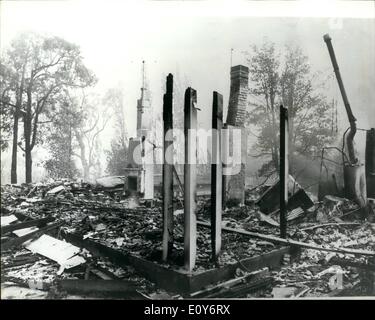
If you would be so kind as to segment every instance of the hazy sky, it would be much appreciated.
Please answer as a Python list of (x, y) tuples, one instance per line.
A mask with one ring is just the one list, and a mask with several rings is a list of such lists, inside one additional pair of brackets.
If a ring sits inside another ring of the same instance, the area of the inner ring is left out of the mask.
[[(199, 120), (203, 125), (210, 122), (212, 91), (218, 91), (224, 95), (224, 104), (227, 108), (229, 91), (230, 49), (234, 48), (233, 65), (245, 63), (242, 51), (248, 49), (251, 44), (261, 45), (264, 38), (274, 42), (281, 48), (286, 43), (300, 45), (310, 60), (312, 69), (322, 71), (325, 76), (330, 76), (333, 72), (323, 35), (328, 32), (331, 36), (347, 93), (359, 126), (364, 128), (375, 127), (375, 46), (374, 1), (345, 1), (341, 3), (322, 1), (291, 3), (291, 1), (276, 4), (271, 1), (246, 4), (240, 1), (223, 2), (203, 1), (184, 2), (104, 1), (1, 1), (1, 48), (6, 47), (11, 39), (19, 32), (29, 30), (60, 36), (79, 45), (86, 64), (100, 78), (96, 91), (101, 92), (120, 83), (124, 87), (127, 129), (130, 134), (134, 133), (136, 122), (136, 101), (139, 97), (141, 84), (141, 62), (145, 59), (147, 66), (147, 76), (153, 98), (152, 103), (155, 114), (160, 113), (162, 102), (162, 87), (166, 74), (178, 71), (198, 93), (198, 105), (202, 110), (199, 114)], [(339, 99), (340, 119), (347, 120), (336, 82), (332, 81), (326, 92), (328, 96)], [(266, 14), (272, 17), (253, 17)], [(302, 15), (314, 17), (297, 17)]]

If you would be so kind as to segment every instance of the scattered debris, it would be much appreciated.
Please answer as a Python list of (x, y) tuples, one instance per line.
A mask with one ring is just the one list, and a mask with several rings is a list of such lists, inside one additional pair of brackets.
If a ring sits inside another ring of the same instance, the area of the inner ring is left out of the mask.
[(25, 245), (25, 248), (29, 250), (34, 253), (37, 253), (59, 263), (61, 267), (68, 269), (79, 265), (84, 263), (85, 259), (83, 257), (76, 255), (80, 252), (80, 248), (72, 245), (64, 241), (59, 240), (47, 235), (42, 235), (40, 238)]
[[(300, 207), (304, 209), (308, 209), (314, 205), (314, 203), (310, 197), (303, 189), (299, 183), (289, 174), (288, 187), (288, 193), (289, 197), (288, 204), (288, 210), (292, 210)], [(279, 208), (280, 204), (280, 200), (279, 196), (280, 192), (280, 184), (279, 179), (270, 187), (264, 192), (256, 202), (262, 212), (266, 214), (273, 212)]]
[(65, 279), (60, 281), (56, 284), (59, 290), (66, 292), (70, 294), (77, 294), (90, 297), (95, 297), (135, 299), (146, 299), (143, 295), (137, 292), (137, 285), (133, 281), (121, 280), (95, 280), (69, 279)]
[[(241, 229), (237, 229), (225, 227), (222, 227), (222, 230), (234, 233), (236, 233), (248, 236), (262, 239), (274, 242), (279, 243), (307, 248), (316, 250), (325, 251), (335, 252), (343, 254), (360, 255), (375, 257), (375, 251), (353, 249), (326, 247), (319, 246), (311, 243), (300, 242), (298, 241), (286, 239), (274, 236), (266, 235), (258, 233), (251, 232)], [(199, 221), (198, 220), (197, 224), (205, 227), (209, 227), (211, 226), (207, 223)]]
[[(174, 211), (175, 227), (173, 253), (167, 262), (161, 263), (161, 201), (154, 198), (154, 207), (148, 207), (138, 203), (135, 208), (128, 200), (116, 199), (93, 185), (65, 182), (46, 185), (3, 186), (1, 215), (2, 247), (2, 295), (9, 297), (18, 293), (38, 297), (112, 297), (132, 299), (180, 299), (180, 295), (163, 291), (136, 273), (136, 269), (117, 266), (91, 254), (84, 249), (61, 240), (60, 231), (76, 234), (122, 252), (128, 252), (152, 262), (161, 264), (167, 268), (177, 270), (183, 265), (183, 212), (180, 208)], [(259, 270), (251, 272), (239, 269), (234, 278), (211, 286), (189, 295), (194, 298), (239, 297), (287, 297), (291, 298), (357, 294), (369, 294), (375, 253), (375, 226), (371, 223), (359, 221), (355, 213), (359, 205), (344, 198), (326, 196), (324, 200), (307, 209), (298, 202), (298, 206), (288, 211), (288, 239), (279, 238), (279, 223), (278, 210), (264, 214), (254, 202), (226, 209), (223, 213), (223, 250), (216, 264), (210, 261), (211, 252), (210, 235), (208, 228), (197, 228), (197, 260), (195, 272), (201, 272), (235, 263), (286, 246), (304, 248), (297, 260), (287, 253), (283, 257), (280, 271)], [(209, 226), (210, 212), (210, 203), (208, 198), (198, 198), (198, 212), (199, 226)], [(344, 285), (342, 290), (337, 289), (338, 283), (330, 279), (338, 274), (337, 269), (328, 269), (335, 265), (341, 267)], [(120, 285), (109, 284), (105, 294), (100, 294), (100, 281), (109, 281), (113, 284), (121, 279)], [(319, 223), (319, 212), (325, 217), (324, 223)], [(259, 190), (254, 189), (253, 194), (259, 194)], [(248, 193), (252, 199), (258, 197)]]
[(249, 293), (252, 291), (268, 285), (272, 282), (272, 277), (269, 276), (268, 268), (264, 268), (264, 269), (249, 273), (245, 273), (245, 275), (241, 276), (225, 282), (212, 286), (200, 291), (192, 293), (190, 296), (192, 298), (200, 298), (233, 297), (239, 297), (239, 295), (245, 293)]
[(9, 232), (22, 229), (37, 226), (35, 227), (40, 227), (45, 225), (49, 222), (51, 222), (55, 220), (55, 218), (51, 217), (47, 217), (45, 218), (37, 219), (24, 222), (22, 222), (15, 224), (9, 224), (1, 227), (1, 234), (4, 235)]
[(295, 287), (276, 287), (272, 289), (272, 294), (274, 298), (287, 298), (294, 297), (296, 292), (299, 289)]
[(120, 176), (106, 176), (108, 177), (103, 177), (96, 179), (96, 181), (97, 185), (106, 188), (110, 188), (123, 187), (124, 185), (124, 177)]
[(48, 225), (41, 229), (36, 229), (35, 231), (27, 232), (31, 230), (27, 230), (26, 234), (23, 235), (15, 239), (9, 240), (1, 243), (1, 250), (3, 251), (8, 250), (14, 247), (20, 246), (21, 245), (25, 242), (29, 240), (37, 238), (44, 234), (46, 232), (57, 228), (63, 225), (65, 221), (61, 221)]
[(58, 186), (52, 189), (47, 192), (47, 195), (51, 194), (54, 195), (61, 193), (63, 191), (65, 191), (65, 187), (63, 185), (59, 185), (61, 186)]

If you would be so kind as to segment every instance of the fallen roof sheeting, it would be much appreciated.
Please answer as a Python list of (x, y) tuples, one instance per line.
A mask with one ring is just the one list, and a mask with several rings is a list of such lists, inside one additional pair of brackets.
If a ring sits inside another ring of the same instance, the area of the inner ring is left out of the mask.
[(59, 240), (48, 235), (42, 235), (41, 237), (25, 245), (25, 248), (33, 252), (44, 256), (59, 263), (63, 267), (67, 269), (85, 263), (85, 259), (83, 257), (76, 255), (80, 252), (80, 248), (69, 243), (64, 241)]

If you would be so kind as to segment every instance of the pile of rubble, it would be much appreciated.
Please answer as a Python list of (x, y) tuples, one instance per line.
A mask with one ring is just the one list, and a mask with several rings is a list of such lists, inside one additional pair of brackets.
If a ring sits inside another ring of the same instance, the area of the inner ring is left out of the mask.
[[(79, 229), (83, 229), (87, 226), (91, 214), (106, 213), (111, 214), (122, 209), (122, 205), (99, 188), (65, 181), (59, 183), (31, 185), (11, 185), (3, 186), (1, 192), (1, 237), (2, 253), (1, 258), (2, 298), (78, 298), (83, 295), (96, 298), (112, 297), (116, 296), (129, 299), (134, 298), (146, 298), (157, 290), (154, 285), (136, 273), (132, 267), (126, 268), (116, 266), (103, 257), (93, 257), (87, 250), (71, 245), (62, 239), (62, 232), (73, 232)], [(103, 289), (102, 281), (106, 281), (107, 289)], [(121, 280), (121, 287), (116, 283)]]
[[(122, 190), (118, 185), (98, 186), (67, 181), (48, 184), (2, 186), (1, 195), (2, 296), (7, 297), (21, 296), (20, 290), (30, 297), (58, 298), (105, 295), (111, 297), (143, 299), (160, 297), (160, 289), (142, 277), (131, 267), (120, 267), (64, 240), (64, 234), (78, 234), (85, 239), (90, 239), (107, 247), (152, 261), (172, 269), (180, 269), (183, 265), (183, 209), (175, 210), (174, 246), (170, 260), (166, 263), (161, 263), (161, 201), (156, 199), (151, 207), (143, 205), (135, 206), (136, 199), (122, 199)], [(297, 259), (291, 261), (287, 254), (281, 270), (263, 270), (255, 275), (245, 268), (239, 269), (236, 278), (191, 295), (193, 297), (277, 297), (328, 296), (338, 294), (374, 295), (375, 225), (368, 222), (360, 221), (357, 216), (359, 208), (349, 200), (327, 196), (323, 202), (314, 201), (297, 189), (294, 207), (289, 208), (288, 219), (288, 244), (297, 248), (304, 247)], [(266, 253), (285, 246), (285, 241), (277, 237), (279, 233), (278, 210), (264, 210), (264, 204), (258, 202), (265, 190), (255, 189), (247, 193), (246, 206), (228, 208), (223, 213), (223, 226), (222, 253), (217, 264), (211, 261), (211, 243), (209, 230), (205, 227), (210, 217), (210, 201), (202, 198), (198, 201), (197, 260), (195, 273), (238, 262), (244, 259)], [(269, 187), (267, 193), (273, 192)], [(180, 202), (176, 201), (176, 209)]]

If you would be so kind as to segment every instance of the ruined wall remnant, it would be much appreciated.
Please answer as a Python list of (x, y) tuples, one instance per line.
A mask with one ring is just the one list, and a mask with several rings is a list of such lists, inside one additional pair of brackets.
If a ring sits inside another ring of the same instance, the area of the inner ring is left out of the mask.
[[(232, 201), (244, 204), (245, 196), (245, 168), (247, 148), (247, 136), (244, 128), (245, 126), (248, 92), (249, 69), (245, 66), (239, 65), (231, 68), (231, 79), (230, 94), (226, 124), (230, 128), (241, 129), (241, 169), (238, 174), (229, 176), (225, 179), (226, 194), (225, 201)], [(230, 146), (233, 146), (233, 141), (230, 137)], [(231, 154), (234, 151), (230, 151)]]

